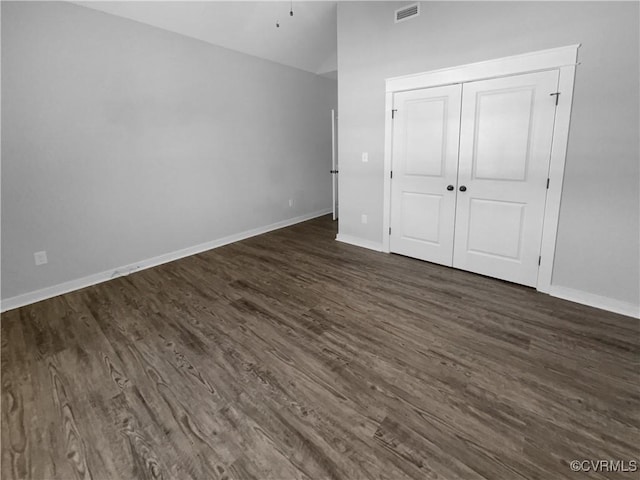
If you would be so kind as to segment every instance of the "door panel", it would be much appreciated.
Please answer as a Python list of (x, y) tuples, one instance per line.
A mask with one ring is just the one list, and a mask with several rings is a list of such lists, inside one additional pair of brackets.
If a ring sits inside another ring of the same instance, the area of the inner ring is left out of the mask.
[(519, 203), (472, 199), (470, 205), (468, 232), (468, 251), (475, 253), (519, 261), (521, 257), (521, 250), (522, 228), (524, 221), (525, 204)]
[(538, 265), (555, 110), (555, 98), (549, 95), (557, 90), (558, 71), (550, 71), (468, 83), (463, 86), (458, 184), (467, 188), (458, 190), (455, 230), (454, 267), (463, 269), (535, 287), (537, 280)]
[(445, 127), (444, 122), (444, 111), (447, 103), (446, 99), (440, 98), (436, 99), (421, 99), (405, 102), (406, 116), (404, 144), (406, 165), (405, 175), (417, 175), (442, 176), (444, 162), (443, 151), (445, 147), (443, 144)]
[(403, 237), (439, 245), (439, 218), (441, 210), (442, 196), (421, 193), (409, 192), (402, 192), (402, 230)]
[(399, 93), (394, 95), (394, 106), (396, 110), (393, 135), (393, 172), (391, 194), (391, 224), (390, 251), (441, 264), (452, 265), (455, 206), (455, 190), (447, 191), (447, 185), (456, 185), (460, 111), (461, 85), (454, 85)]
[(510, 180), (526, 180), (526, 174), (528, 159), (528, 149), (532, 123), (532, 100), (533, 94), (532, 90), (527, 88), (478, 94), (475, 116), (475, 121), (477, 130), (473, 165), (475, 178)]

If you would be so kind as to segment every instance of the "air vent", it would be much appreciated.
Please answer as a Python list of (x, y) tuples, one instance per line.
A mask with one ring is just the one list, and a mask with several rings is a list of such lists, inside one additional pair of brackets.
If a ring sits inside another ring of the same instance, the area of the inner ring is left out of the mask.
[(420, 12), (420, 5), (417, 3), (402, 8), (395, 11), (395, 23), (398, 23), (419, 16)]

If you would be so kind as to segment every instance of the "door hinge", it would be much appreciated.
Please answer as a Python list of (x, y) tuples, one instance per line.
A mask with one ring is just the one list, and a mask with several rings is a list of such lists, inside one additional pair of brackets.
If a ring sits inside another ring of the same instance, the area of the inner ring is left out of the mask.
[(554, 92), (556, 93), (551, 93), (550, 96), (555, 96), (555, 105), (557, 106), (558, 104), (560, 92)]
[(540, 267), (541, 263), (541, 256), (539, 256), (538, 264)]
[(393, 109), (391, 110), (392, 114), (392, 119), (396, 118), (395, 117), (395, 112), (397, 112), (397, 109)]
[(547, 178), (546, 186), (547, 190), (548, 188), (549, 190), (550, 178)]
[(390, 178), (393, 178), (393, 172), (391, 169), (390, 174)]
[(389, 235), (391, 235), (391, 227), (389, 227)]

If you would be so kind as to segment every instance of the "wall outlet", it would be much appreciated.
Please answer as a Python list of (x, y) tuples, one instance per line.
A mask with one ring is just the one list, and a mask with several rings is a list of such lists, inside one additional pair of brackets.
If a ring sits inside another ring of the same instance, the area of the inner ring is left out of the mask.
[(294, 199), (292, 198), (290, 198), (288, 202), (289, 203), (289, 207), (293, 207), (294, 203)]
[(368, 216), (366, 214), (362, 214), (361, 217), (361, 223), (363, 224), (367, 224), (368, 222)]
[(41, 252), (36, 252), (34, 253), (34, 257), (35, 265), (38, 266), (49, 263), (48, 262), (47, 255), (46, 251), (39, 251)]
[(362, 161), (363, 163), (367, 163), (368, 161), (368, 152), (363, 152), (362, 155)]

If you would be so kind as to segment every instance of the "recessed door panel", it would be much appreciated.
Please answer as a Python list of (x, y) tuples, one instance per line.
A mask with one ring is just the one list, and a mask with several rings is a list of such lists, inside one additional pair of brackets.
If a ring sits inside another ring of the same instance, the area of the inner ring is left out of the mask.
[(471, 199), (470, 204), (468, 233), (467, 252), (487, 255), (519, 262), (521, 261), (521, 247), (526, 205), (519, 203), (480, 199)]
[(535, 86), (528, 86), (524, 88), (511, 88), (483, 93), (478, 93), (475, 117), (476, 128), (473, 165), (474, 165), (474, 178), (502, 180), (525, 180), (527, 170), (533, 113), (532, 104), (535, 92)]
[(537, 283), (538, 266), (555, 111), (555, 97), (550, 95), (557, 90), (558, 71), (548, 71), (489, 80), (465, 83), (463, 87), (457, 203), (455, 228), (454, 267), (531, 286)]
[(440, 245), (439, 231), (442, 205), (442, 195), (438, 195), (410, 192), (403, 192), (402, 197), (402, 219), (401, 226), (402, 230), (401, 234), (403, 239), (424, 242), (428, 242), (435, 245)]
[(447, 86), (399, 93), (394, 95), (395, 118), (394, 123), (392, 157), (390, 251), (440, 264), (452, 266), (454, 221), (456, 194), (455, 189), (457, 170), (461, 89), (460, 85)]
[(406, 175), (418, 175), (441, 176), (445, 159), (445, 140), (446, 126), (444, 120), (444, 114), (446, 110), (447, 96), (437, 98), (425, 98), (413, 100), (406, 102), (406, 125), (404, 142), (406, 167), (405, 171)]

